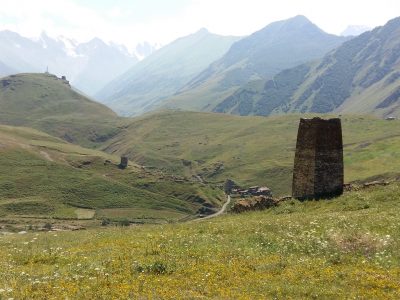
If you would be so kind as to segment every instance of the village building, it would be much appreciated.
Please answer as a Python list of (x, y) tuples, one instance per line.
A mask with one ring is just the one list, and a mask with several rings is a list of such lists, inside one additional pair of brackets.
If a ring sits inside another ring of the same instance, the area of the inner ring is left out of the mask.
[(247, 189), (237, 188), (233, 188), (232, 190), (232, 194), (235, 194), (240, 196), (244, 198), (244, 197), (259, 196), (265, 196), (272, 197), (272, 193), (270, 189), (267, 187), (252, 186)]

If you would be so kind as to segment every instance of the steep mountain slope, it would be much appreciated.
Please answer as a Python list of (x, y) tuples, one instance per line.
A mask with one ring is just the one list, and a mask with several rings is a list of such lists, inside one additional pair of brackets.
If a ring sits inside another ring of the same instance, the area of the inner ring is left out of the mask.
[(280, 71), (323, 56), (330, 50), (344, 42), (347, 38), (327, 34), (303, 16), (297, 16), (290, 19), (272, 23), (259, 31), (235, 43), (223, 57), (212, 64), (180, 90), (178, 94), (169, 100), (167, 106), (180, 108), (200, 110), (211, 110), (220, 102), (242, 85), (251, 80), (270, 78)]
[(0, 123), (4, 124), (33, 127), (72, 142), (90, 145), (103, 141), (114, 134), (119, 130), (117, 127), (119, 122), (115, 113), (104, 105), (93, 101), (79, 94), (72, 89), (67, 81), (62, 80), (53, 75), (43, 74), (21, 74), (5, 77), (0, 80)]
[(107, 83), (127, 70), (137, 62), (137, 58), (133, 55), (129, 54), (127, 50), (118, 45), (108, 45), (98, 39), (94, 39), (86, 43), (79, 44), (75, 41), (62, 37), (55, 39), (43, 33), (38, 40), (34, 40), (20, 36), (19, 34), (9, 31), (0, 31), (0, 56), (3, 62), (7, 62), (8, 66), (16, 71), (13, 73), (30, 72), (44, 72), (48, 67), (50, 72), (60, 76), (64, 75), (76, 86), (87, 94), (92, 95)]
[(96, 95), (96, 97), (119, 113), (125, 115), (136, 115), (150, 110), (161, 103), (166, 98), (172, 95), (191, 80), (196, 75), (204, 69), (211, 63), (222, 56), (239, 37), (226, 37), (220, 36), (210, 33), (205, 29), (201, 30), (191, 35), (181, 38), (162, 48), (143, 60), (123, 75), (112, 82)]
[(135, 222), (157, 223), (180, 219), (184, 217), (194, 217), (205, 203), (210, 208), (221, 205), (217, 199), (223, 200), (222, 191), (191, 182), (175, 182), (175, 178), (156, 170), (146, 170), (132, 163), (124, 170), (118, 169), (119, 158), (115, 156), (77, 146), (33, 129), (0, 125), (0, 212), (1, 224), (23, 224), (42, 225), (47, 222), (71, 225), (76, 222), (85, 226), (99, 226), (102, 219), (120, 220), (124, 219)]
[(389, 21), (386, 25), (365, 33), (349, 41), (345, 42), (342, 46), (328, 54), (322, 59), (314, 63), (306, 64), (283, 71), (275, 76), (272, 80), (254, 83), (239, 90), (219, 104), (213, 111), (220, 112), (227, 112), (244, 115), (266, 115), (278, 113), (299, 112), (314, 112), (323, 113), (328, 112), (365, 113), (374, 113), (381, 116), (393, 115), (400, 117), (400, 17)]
[[(160, 168), (188, 178), (201, 178), (205, 181), (222, 183), (226, 178), (232, 178), (245, 186), (264, 185), (271, 187), (275, 195), (291, 194), (292, 170), (299, 116), (294, 115), (274, 117), (242, 117), (223, 114), (188, 112), (164, 112), (136, 118), (117, 135), (104, 143), (103, 150), (110, 153), (125, 154), (138, 163), (151, 167)], [(400, 120), (388, 121), (368, 117), (346, 116), (342, 121), (345, 150), (345, 182), (357, 180), (372, 180), (378, 177), (391, 177), (399, 174), (398, 165), (400, 161)]]

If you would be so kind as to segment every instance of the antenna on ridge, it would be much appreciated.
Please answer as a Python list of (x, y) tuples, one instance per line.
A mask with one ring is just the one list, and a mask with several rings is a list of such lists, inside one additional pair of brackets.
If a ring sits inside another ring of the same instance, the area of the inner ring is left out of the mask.
[(45, 74), (49, 74), (48, 66), (47, 65)]

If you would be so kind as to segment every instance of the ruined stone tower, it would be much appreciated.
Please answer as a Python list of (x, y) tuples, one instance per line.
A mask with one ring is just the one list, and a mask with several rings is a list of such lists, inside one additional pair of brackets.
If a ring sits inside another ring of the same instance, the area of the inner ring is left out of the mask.
[(124, 169), (127, 168), (128, 164), (128, 157), (126, 156), (121, 156), (121, 160), (119, 166), (120, 169)]
[(325, 120), (320, 118), (306, 119), (301, 118), (298, 130), (296, 149), (294, 164), (292, 190), (292, 197), (300, 199), (328, 197), (342, 194), (343, 190), (344, 173), (343, 168), (343, 149), (342, 138), (341, 121), (337, 118)]

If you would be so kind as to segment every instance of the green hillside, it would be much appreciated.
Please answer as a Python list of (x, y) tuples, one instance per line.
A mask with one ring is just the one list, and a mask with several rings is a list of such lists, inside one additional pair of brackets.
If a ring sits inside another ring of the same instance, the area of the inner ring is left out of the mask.
[(373, 113), (379, 116), (400, 116), (400, 105), (398, 101), (400, 97), (400, 17), (389, 21), (386, 25), (365, 33), (347, 42), (318, 61), (283, 71), (270, 80), (252, 83), (240, 89), (220, 103), (213, 111), (218, 112), (223, 112), (244, 115), (266, 115), (299, 112), (309, 112), (326, 113), (330, 112), (345, 113)]
[(228, 216), (204, 222), (156, 226), (140, 226), (128, 229), (89, 230), (80, 232), (32, 233), (0, 236), (0, 297), (21, 299), (199, 299), (400, 299), (400, 293), (400, 225), (399, 184), (346, 193), (337, 199), (304, 202), (290, 201), (267, 211)]
[(224, 199), (221, 190), (189, 181), (176, 180), (180, 178), (155, 170), (146, 169), (134, 164), (124, 170), (118, 169), (119, 158), (102, 152), (83, 148), (33, 129), (0, 125), (0, 212), (1, 224), (31, 224), (42, 225), (46, 223), (76, 223), (88, 226), (99, 226), (102, 219), (106, 218), (117, 221), (124, 219), (134, 222), (145, 222), (156, 223), (193, 217), (198, 214), (200, 209), (206, 207), (218, 207)]
[(47, 74), (18, 74), (5, 77), (0, 80), (0, 124), (32, 127), (46, 132), (50, 134), (71, 142), (89, 146), (93, 146), (105, 140), (114, 135), (118, 132), (120, 124), (116, 114), (110, 109), (103, 105), (88, 99), (71, 88), (69, 84), (53, 75)]
[(240, 38), (229, 36), (220, 36), (209, 32), (205, 29), (202, 29), (197, 32), (188, 36), (180, 38), (152, 54), (134, 66), (124, 74), (117, 78), (97, 93), (96, 98), (109, 106), (122, 115), (137, 115), (147, 111), (153, 110), (168, 97), (174, 94), (200, 72), (210, 64), (224, 55), (231, 45)]
[(249, 81), (261, 79), (269, 79), (280, 71), (287, 69), (308, 61), (318, 59), (347, 40), (348, 38), (335, 36), (324, 32), (304, 16), (297, 16), (292, 18), (272, 23), (251, 35), (236, 42), (223, 57), (213, 63), (190, 81), (175, 95), (169, 98), (164, 107), (201, 111), (211, 111), (223, 100)]
[[(133, 119), (130, 125), (114, 138), (105, 143), (103, 150), (110, 153), (124, 153), (139, 163), (183, 175), (190, 179), (199, 176), (208, 182), (223, 182), (227, 177), (247, 185), (266, 185), (271, 187), (276, 194), (290, 194), (293, 162), (298, 124), (300, 116), (296, 115), (277, 117), (241, 117), (223, 114), (184, 112), (166, 112)], [(400, 162), (400, 121), (388, 121), (366, 116), (345, 116), (342, 121), (345, 149), (345, 181), (368, 180), (375, 176), (390, 177), (400, 173), (396, 162)]]
[[(127, 217), (137, 216), (137, 209), (149, 209), (147, 217), (160, 216), (158, 210), (171, 210), (180, 217), (197, 215), (221, 205), (223, 198), (220, 186), (226, 178), (231, 178), (243, 185), (268, 185), (276, 195), (290, 194), (294, 151), (299, 115), (276, 117), (241, 117), (224, 114), (185, 112), (163, 112), (132, 119), (116, 117), (112, 111), (75, 93), (65, 82), (44, 74), (24, 74), (2, 79), (2, 122), (35, 127), (59, 137), (63, 140), (48, 136), (39, 144), (28, 134), (23, 135), (26, 140), (17, 144), (12, 134), (22, 135), (17, 132), (4, 134), (13, 146), (7, 145), (1, 149), (4, 163), (3, 178), (13, 187), (18, 181), (22, 186), (16, 185), (14, 199), (32, 198), (38, 202), (56, 198), (62, 211), (66, 205), (95, 210), (95, 219), (102, 216)], [(372, 180), (378, 178), (395, 178), (400, 174), (396, 167), (399, 157), (400, 122), (382, 120), (364, 116), (345, 116), (343, 120), (345, 151), (345, 182)], [(123, 172), (115, 166), (120, 155), (127, 155), (138, 164), (133, 171)], [(87, 145), (117, 156), (112, 158), (114, 164), (104, 164), (109, 154), (80, 148), (65, 141)], [(5, 185), (3, 197), (11, 197), (8, 185)], [(47, 90), (50, 96), (40, 101), (42, 93)], [(47, 138), (56, 140), (48, 147)], [(33, 97), (26, 96), (31, 89)], [(29, 184), (23, 184), (25, 175)], [(46, 148), (42, 154), (40, 147)], [(32, 172), (26, 172), (33, 166)], [(54, 160), (49, 160), (46, 153)], [(84, 153), (83, 157), (75, 154)], [(58, 154), (63, 154), (58, 160)]]

